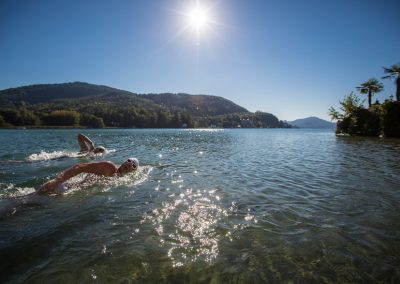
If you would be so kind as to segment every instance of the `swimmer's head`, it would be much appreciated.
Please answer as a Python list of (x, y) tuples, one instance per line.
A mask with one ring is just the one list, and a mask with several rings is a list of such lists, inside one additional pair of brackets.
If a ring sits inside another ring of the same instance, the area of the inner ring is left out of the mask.
[(135, 171), (139, 166), (139, 161), (135, 158), (129, 158), (123, 163), (121, 165), (118, 169), (118, 172), (121, 174), (123, 174)]
[(106, 150), (105, 147), (101, 146), (99, 146), (97, 147), (93, 150), (94, 155), (95, 154), (101, 154), (105, 153)]

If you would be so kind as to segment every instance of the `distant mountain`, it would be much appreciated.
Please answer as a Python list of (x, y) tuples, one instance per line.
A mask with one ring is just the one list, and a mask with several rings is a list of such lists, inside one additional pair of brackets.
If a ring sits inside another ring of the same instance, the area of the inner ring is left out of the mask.
[(246, 109), (222, 97), (207, 95), (193, 95), (181, 93), (175, 94), (171, 93), (155, 94), (138, 94), (102, 85), (95, 85), (82, 82), (75, 82), (71, 83), (30, 85), (0, 91), (0, 127), (26, 126), (39, 127), (51, 126), (88, 127), (122, 127), (153, 128), (206, 127), (239, 128), (287, 128), (291, 126), (281, 121), (272, 114), (261, 112), (251, 113)]
[(51, 101), (58, 99), (75, 99), (87, 97), (101, 96), (108, 95), (108, 96), (125, 94), (126, 95), (133, 93), (105, 86), (90, 84), (82, 82), (71, 82), (73, 83), (51, 84), (43, 84), (31, 85), (7, 89), (0, 91), (0, 106), (19, 104), (22, 101), (31, 105)]
[(146, 108), (148, 110), (157, 111), (161, 109), (167, 109), (175, 111), (179, 111), (184, 110), (195, 116), (214, 115), (219, 115), (237, 113), (248, 113), (248, 110), (228, 100), (221, 97), (206, 95), (172, 94), (173, 93), (139, 95), (131, 92), (117, 89), (106, 86), (90, 84), (82, 82), (75, 82), (71, 83), (32, 85), (8, 89), (0, 91), (0, 107), (14, 107), (22, 104), (33, 106), (41, 104), (51, 104), (59, 108), (67, 106), (70, 108), (79, 110), (81, 105), (85, 105), (94, 102), (97, 104), (106, 104), (111, 107), (122, 106), (126, 107), (129, 106)]
[(302, 128), (325, 128), (334, 129), (336, 125), (336, 124), (319, 118), (317, 117), (306, 117), (308, 118), (299, 119), (292, 121), (288, 121), (287, 123), (295, 127)]

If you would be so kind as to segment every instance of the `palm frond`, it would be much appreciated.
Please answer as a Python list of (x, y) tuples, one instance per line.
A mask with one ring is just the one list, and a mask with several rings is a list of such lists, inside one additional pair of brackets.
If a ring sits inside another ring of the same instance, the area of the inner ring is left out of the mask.
[(384, 73), (388, 73), (392, 75), (392, 76), (397, 75), (397, 76), (400, 75), (400, 65), (393, 65), (393, 66), (389, 68), (383, 67), (384, 71)]

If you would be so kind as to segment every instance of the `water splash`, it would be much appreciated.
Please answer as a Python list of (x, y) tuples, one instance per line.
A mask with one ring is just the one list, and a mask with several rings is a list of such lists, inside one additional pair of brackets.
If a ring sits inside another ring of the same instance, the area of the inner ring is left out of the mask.
[(74, 151), (59, 151), (47, 152), (42, 150), (40, 153), (36, 153), (29, 155), (26, 159), (29, 161), (42, 161), (58, 159), (63, 158), (68, 158), (91, 157), (102, 156), (107, 154), (116, 152), (116, 149), (109, 149), (111, 150), (106, 150), (104, 154), (100, 153), (99, 154), (89, 153), (82, 153)]
[(0, 219), (9, 216), (14, 215), (20, 207), (25, 206), (29, 207), (30, 206), (42, 205), (48, 202), (48, 196), (38, 195), (34, 187), (19, 187), (13, 184), (4, 184), (0, 183)]
[(0, 183), (0, 199), (13, 198), (22, 196), (27, 195), (31, 193), (35, 192), (35, 188), (31, 187), (19, 187), (11, 183), (5, 184), (7, 183)]
[(191, 129), (188, 131), (193, 132), (201, 132), (199, 133), (204, 132), (222, 132), (226, 129), (220, 128), (201, 128), (197, 129)]
[(40, 153), (36, 153), (32, 154), (27, 157), (27, 160), (32, 161), (40, 161), (57, 159), (69, 157), (80, 157), (85, 156), (78, 152), (64, 151), (59, 151), (47, 152), (42, 150)]

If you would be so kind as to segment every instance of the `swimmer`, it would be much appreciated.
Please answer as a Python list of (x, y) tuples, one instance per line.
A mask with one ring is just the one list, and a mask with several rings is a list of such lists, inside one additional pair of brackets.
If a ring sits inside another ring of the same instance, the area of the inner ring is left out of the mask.
[(39, 194), (50, 194), (57, 193), (57, 189), (63, 188), (63, 183), (69, 179), (81, 173), (85, 173), (94, 174), (100, 176), (110, 177), (116, 175), (122, 176), (123, 175), (137, 170), (139, 166), (139, 161), (135, 158), (129, 158), (118, 167), (118, 166), (113, 163), (109, 161), (104, 161), (88, 163), (80, 163), (75, 165), (61, 173), (55, 178), (49, 181), (42, 185), (38, 191)]
[(86, 136), (80, 133), (79, 133), (77, 137), (78, 143), (80, 146), (80, 150), (79, 154), (91, 154), (89, 153), (98, 154), (104, 154), (106, 150), (105, 147), (102, 146), (94, 147), (94, 143)]
[(14, 198), (0, 200), (0, 219), (9, 216), (14, 215), (20, 207), (46, 204), (50, 200), (48, 195), (57, 194), (62, 194), (65, 189), (63, 183), (69, 179), (81, 173), (87, 173), (109, 177), (116, 175), (122, 176), (123, 175), (137, 170), (139, 166), (139, 161), (135, 158), (129, 158), (118, 167), (111, 162), (107, 161), (88, 163), (83, 163), (77, 164), (61, 173), (54, 179), (49, 181), (42, 185), (38, 191), (31, 193), (27, 195)]

